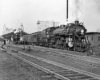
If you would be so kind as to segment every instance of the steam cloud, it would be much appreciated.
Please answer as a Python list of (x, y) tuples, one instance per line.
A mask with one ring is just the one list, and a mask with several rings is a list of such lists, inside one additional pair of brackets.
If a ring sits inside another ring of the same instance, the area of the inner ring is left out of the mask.
[(86, 27), (88, 31), (99, 31), (100, 33), (100, 0), (69, 0), (69, 22), (74, 22), (72, 21), (78, 20), (84, 22), (84, 26)]
[(70, 14), (69, 19), (73, 21), (77, 20), (81, 20), (80, 19), (82, 12), (82, 6), (83, 8), (82, 4), (82, 0), (69, 0), (69, 16)]
[(79, 19), (81, 15), (81, 11), (82, 5), (81, 7), (82, 3), (82, 0), (74, 0), (75, 6), (75, 15), (77, 20), (79, 20)]

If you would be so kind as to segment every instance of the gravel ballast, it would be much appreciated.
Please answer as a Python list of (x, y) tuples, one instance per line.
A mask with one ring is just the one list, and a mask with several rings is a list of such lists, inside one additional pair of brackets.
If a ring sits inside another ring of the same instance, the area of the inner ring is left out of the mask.
[[(42, 79), (41, 76), (42, 75), (44, 74), (45, 76), (46, 73), (28, 64), (10, 55), (9, 55), (6, 53), (0, 50), (0, 80), (44, 80), (46, 79)], [(48, 80), (47, 78), (46, 80)]]

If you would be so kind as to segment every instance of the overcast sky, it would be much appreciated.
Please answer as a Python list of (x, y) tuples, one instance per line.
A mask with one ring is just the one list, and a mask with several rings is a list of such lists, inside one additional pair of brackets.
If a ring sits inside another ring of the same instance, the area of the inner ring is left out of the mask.
[[(63, 22), (66, 21), (66, 0), (0, 0), (0, 34), (1, 36), (4, 24), (7, 26), (5, 27), (12, 28), (16, 28), (20, 27), (21, 23), (23, 23), (24, 29), (26, 32), (31, 33), (36, 32), (37, 30), (37, 24), (36, 24), (38, 20), (44, 21), (51, 20), (59, 22)], [(70, 17), (72, 16), (72, 18), (75, 19), (75, 18), (73, 18), (74, 17), (75, 17), (75, 12), (78, 11), (77, 12), (79, 11), (80, 12), (79, 16), (79, 20), (83, 22), (84, 22), (85, 27), (89, 30), (87, 31), (95, 31), (100, 28), (100, 0), (76, 0), (76, 3), (75, 0), (69, 0), (70, 2), (70, 7), (69, 9), (70, 13)], [(77, 8), (77, 11), (76, 9), (74, 8)], [(75, 7), (76, 5), (77, 7)], [(80, 1), (82, 2), (79, 2)]]

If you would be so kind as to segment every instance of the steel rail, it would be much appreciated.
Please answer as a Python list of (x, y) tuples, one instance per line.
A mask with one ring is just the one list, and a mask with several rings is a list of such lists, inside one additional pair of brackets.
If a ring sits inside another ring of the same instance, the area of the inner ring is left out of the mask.
[(10, 54), (18, 58), (31, 65), (45, 72), (50, 73), (56, 75), (56, 77), (60, 78), (58, 79), (70, 80), (70, 79), (59, 74), (46, 68), (45, 68), (34, 63), (21, 57), (14, 54), (10, 52), (9, 54)]
[[(73, 70), (73, 71), (86, 75), (90, 76), (94, 78), (100, 79), (100, 75), (99, 75), (89, 72), (75, 68), (74, 68), (70, 66), (65, 65), (57, 62), (46, 59), (38, 57), (39, 56), (34, 56), (29, 54), (23, 53), (25, 52), (18, 51), (19, 53), (33, 58), (40, 60), (53, 65), (61, 67), (65, 69)], [(14, 49), (13, 48), (13, 50), (14, 50)], [(16, 50), (15, 49), (15, 51), (16, 51)]]

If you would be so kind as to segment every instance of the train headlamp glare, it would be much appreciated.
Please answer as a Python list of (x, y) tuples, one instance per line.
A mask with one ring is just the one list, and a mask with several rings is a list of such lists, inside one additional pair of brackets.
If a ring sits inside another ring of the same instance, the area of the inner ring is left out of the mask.
[(84, 34), (84, 30), (81, 30), (81, 34)]

